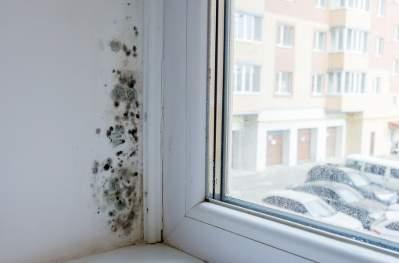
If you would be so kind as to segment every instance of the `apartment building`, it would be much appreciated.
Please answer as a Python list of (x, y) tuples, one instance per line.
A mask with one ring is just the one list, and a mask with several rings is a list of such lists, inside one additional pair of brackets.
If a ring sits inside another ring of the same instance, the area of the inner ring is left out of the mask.
[(374, 155), (389, 155), (399, 138), (399, 0), (255, 0), (253, 1), (235, 1), (233, 6), (235, 36), (232, 42), (231, 75), (232, 96), (230, 105), (233, 112), (230, 141), (231, 153), (231, 168), (240, 170), (263, 171), (267, 166), (278, 165), (296, 165), (307, 162), (339, 161), (347, 154), (356, 153)]

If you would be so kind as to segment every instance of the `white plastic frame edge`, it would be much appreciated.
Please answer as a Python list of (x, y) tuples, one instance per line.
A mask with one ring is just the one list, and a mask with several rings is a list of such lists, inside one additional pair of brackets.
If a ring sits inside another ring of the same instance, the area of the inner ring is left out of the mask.
[(162, 148), (161, 138), (162, 126), (162, 62), (163, 40), (163, 6), (164, 0), (145, 0), (144, 3), (144, 103), (144, 117), (143, 138), (144, 136), (143, 163), (143, 185), (144, 241), (148, 243), (156, 243), (162, 241)]
[(398, 258), (389, 254), (382, 253), (349, 243), (340, 241), (259, 217), (237, 210), (216, 204), (205, 202), (206, 140), (206, 99), (207, 71), (207, 20), (208, 4), (207, 0), (167, 0), (164, 7), (164, 40), (163, 91), (163, 124), (164, 128), (162, 137), (165, 145), (163, 150), (164, 192), (164, 237), (166, 243), (209, 262), (227, 262), (231, 263), (254, 262), (265, 262), (265, 258), (272, 262), (341, 262), (397, 262)]

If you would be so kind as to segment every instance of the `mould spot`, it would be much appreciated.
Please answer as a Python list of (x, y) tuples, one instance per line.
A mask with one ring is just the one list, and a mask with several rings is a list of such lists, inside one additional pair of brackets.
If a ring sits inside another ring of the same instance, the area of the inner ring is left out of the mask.
[(116, 40), (112, 40), (109, 44), (110, 47), (113, 52), (119, 52), (121, 50), (122, 46), (121, 42)]
[(125, 54), (127, 57), (131, 55), (131, 51), (124, 43), (122, 47), (122, 48), (125, 53)]
[(97, 174), (99, 170), (99, 162), (98, 161), (94, 161), (92, 168), (92, 172), (93, 174)]
[(122, 144), (125, 143), (125, 130), (124, 126), (120, 125), (115, 125), (115, 129), (112, 125), (107, 131), (107, 136), (112, 144), (114, 145), (112, 146), (117, 146)]
[[(103, 84), (108, 91), (110, 95), (112, 111), (106, 111), (114, 114), (108, 127), (96, 128), (96, 134), (104, 134), (112, 146), (117, 148), (111, 158), (107, 158), (102, 161), (94, 161), (92, 168), (92, 182), (90, 185), (94, 192), (92, 197), (97, 201), (98, 207), (94, 212), (104, 217), (111, 231), (116, 233), (120, 236), (125, 236), (130, 234), (136, 229), (134, 228), (142, 219), (142, 169), (140, 156), (141, 146), (139, 141), (141, 134), (141, 124), (139, 120), (141, 112), (139, 100), (140, 92), (141, 88), (137, 80), (136, 71), (126, 69), (135, 69), (135, 65), (131, 65), (132, 60), (131, 56), (136, 57), (139, 51), (139, 46), (132, 42), (139, 33), (137, 26), (133, 26), (133, 36), (130, 34), (131, 38), (129, 42), (125, 42), (114, 39), (109, 42), (109, 47), (115, 54), (119, 52), (118, 56), (119, 64), (112, 69), (112, 83), (107, 82)], [(131, 2), (126, 2), (127, 5), (131, 5)], [(123, 54), (122, 58), (119, 54)]]
[(136, 36), (140, 35), (139, 34), (139, 33), (136, 25), (135, 27), (134, 25), (133, 30)]

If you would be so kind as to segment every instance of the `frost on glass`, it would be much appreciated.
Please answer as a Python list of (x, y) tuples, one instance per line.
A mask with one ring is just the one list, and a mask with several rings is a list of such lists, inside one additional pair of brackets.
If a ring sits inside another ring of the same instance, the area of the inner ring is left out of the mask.
[[(326, 1), (236, 0), (231, 2), (229, 50), (229, 73), (228, 122), (225, 135), (227, 139), (227, 167), (225, 191), (226, 196), (285, 214), (345, 230), (357, 231), (363, 235), (377, 237), (397, 244), (399, 249), (399, 77), (394, 66), (398, 59), (399, 41), (393, 41), (399, 24), (399, 1), (386, 1), (385, 5), (378, 7), (383, 16), (376, 16), (377, 7), (373, 1)], [(357, 23), (347, 22), (344, 17), (357, 16)]]

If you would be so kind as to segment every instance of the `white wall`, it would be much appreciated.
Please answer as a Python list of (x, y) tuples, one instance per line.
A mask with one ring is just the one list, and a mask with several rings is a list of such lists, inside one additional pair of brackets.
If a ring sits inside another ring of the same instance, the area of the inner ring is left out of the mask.
[[(99, 206), (101, 188), (89, 185), (110, 175), (101, 171), (96, 175), (91, 174), (94, 160), (102, 161), (114, 155), (117, 148), (112, 147), (104, 134), (117, 114), (109, 95), (116, 80), (112, 73), (113, 68), (124, 68), (139, 71), (136, 75), (140, 88), (142, 19), (142, 0), (25, 0), (2, 0), (0, 10), (0, 119), (1, 123), (0, 144), (0, 165), (2, 169), (0, 175), (0, 262), (14, 263), (21, 262), (61, 262), (66, 259), (116, 247), (141, 239), (142, 235), (141, 194), (141, 173), (134, 182), (137, 186), (136, 216), (130, 234), (111, 231), (106, 203)], [(127, 58), (122, 51), (115, 53), (110, 50), (109, 43), (113, 38), (129, 44), (136, 43), (138, 47), (138, 58)], [(139, 143), (137, 158), (128, 164), (141, 171), (141, 147)], [(138, 25), (139, 36), (132, 34), (132, 25)], [(97, 135), (96, 128), (101, 128), (101, 133)]]

